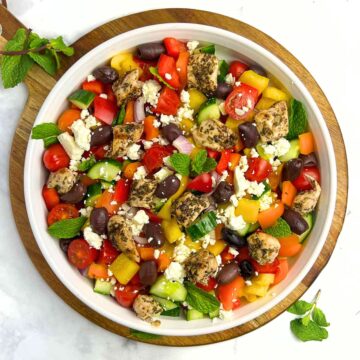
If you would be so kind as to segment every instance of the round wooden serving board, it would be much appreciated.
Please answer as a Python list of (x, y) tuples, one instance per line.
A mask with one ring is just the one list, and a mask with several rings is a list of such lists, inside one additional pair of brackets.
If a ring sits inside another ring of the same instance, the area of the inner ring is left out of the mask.
[[(109, 22), (90, 32), (73, 44), (75, 51), (75, 57), (63, 59), (60, 73), (53, 78), (35, 66), (31, 70), (25, 81), (29, 91), (29, 97), (17, 127), (13, 142), (10, 164), (10, 186), (12, 206), (16, 223), (24, 245), (35, 266), (52, 289), (70, 306), (91, 321), (108, 330), (125, 337), (138, 340), (130, 335), (129, 329), (109, 320), (95, 312), (80, 301), (63, 285), (52, 271), (41, 253), (34, 238), (29, 224), (24, 201), (23, 182), (24, 161), (27, 144), (33, 123), (42, 104), (48, 94), (62, 74), (76, 61), (94, 47), (111, 38), (126, 31), (149, 25), (173, 22), (183, 22), (196, 23), (215, 26), (237, 33), (257, 43), (277, 56), (299, 77), (308, 89), (317, 103), (325, 119), (330, 132), (335, 150), (337, 166), (337, 178), (338, 184), (336, 208), (331, 228), (326, 242), (315, 264), (297, 288), (283, 301), (266, 313), (251, 321), (242, 325), (225, 331), (207, 335), (188, 337), (163, 337), (145, 341), (153, 344), (173, 346), (185, 346), (209, 344), (231, 339), (242, 335), (254, 330), (272, 320), (284, 311), (305, 292), (326, 265), (333, 251), (344, 220), (347, 202), (348, 176), (346, 154), (342, 135), (334, 113), (328, 101), (320, 88), (311, 75), (297, 59), (273, 39), (260, 31), (240, 21), (218, 14), (202, 11), (186, 9), (163, 9), (134, 14)], [(10, 39), (21, 24), (4, 7), (0, 6), (0, 18), (2, 22), (4, 39), (0, 37), (0, 47), (5, 43), (5, 39)]]

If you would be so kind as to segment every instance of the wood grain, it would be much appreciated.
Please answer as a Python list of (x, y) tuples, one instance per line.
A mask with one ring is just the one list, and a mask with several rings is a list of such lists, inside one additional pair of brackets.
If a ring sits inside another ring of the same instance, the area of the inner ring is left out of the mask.
[[(207, 344), (219, 342), (240, 336), (256, 329), (270, 321), (280, 314), (304, 293), (324, 268), (331, 256), (343, 224), (347, 202), (348, 176), (346, 154), (342, 135), (335, 116), (329, 103), (322, 91), (312, 76), (296, 58), (269, 36), (254, 28), (237, 20), (221, 15), (203, 11), (184, 9), (165, 9), (148, 11), (120, 18), (103, 25), (87, 34), (74, 44), (76, 55), (72, 58), (63, 59), (62, 71), (54, 79), (35, 67), (31, 70), (25, 82), (29, 90), (29, 97), (14, 136), (10, 165), (10, 184), (11, 198), (14, 215), (21, 238), (26, 249), (35, 266), (52, 289), (69, 305), (88, 319), (108, 330), (125, 337), (132, 338), (128, 329), (103, 317), (89, 308), (80, 301), (65, 288), (52, 271), (43, 257), (32, 234), (25, 209), (23, 189), (23, 172), (26, 147), (33, 122), (45, 98), (62, 74), (76, 61), (90, 50), (101, 43), (123, 32), (148, 25), (173, 22), (188, 22), (216, 26), (239, 34), (257, 43), (270, 51), (287, 64), (302, 81), (308, 89), (317, 103), (325, 119), (331, 135), (336, 154), (338, 185), (336, 208), (331, 228), (325, 244), (315, 264), (297, 288), (283, 301), (266, 313), (251, 321), (238, 327), (214, 334), (190, 337), (162, 337), (158, 339), (146, 341), (153, 344), (173, 346), (186, 346)], [(3, 35), (7, 38), (12, 35), (20, 24), (6, 9), (0, 6), (0, 17), (4, 30)], [(4, 39), (0, 40), (0, 46)]]

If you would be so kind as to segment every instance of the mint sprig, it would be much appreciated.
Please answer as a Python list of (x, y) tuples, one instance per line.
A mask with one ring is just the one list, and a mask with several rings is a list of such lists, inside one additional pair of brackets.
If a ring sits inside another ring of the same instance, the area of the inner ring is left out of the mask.
[(301, 316), (290, 322), (290, 328), (292, 332), (299, 340), (304, 341), (321, 341), (328, 338), (328, 331), (324, 328), (330, 325), (327, 321), (326, 317), (322, 310), (318, 308), (317, 304), (320, 294), (320, 290), (319, 290), (313, 302), (309, 303), (303, 300), (299, 300), (290, 307), (289, 306), (288, 312)]
[(44, 145), (46, 148), (53, 144), (54, 144), (58, 142), (58, 140), (57, 136), (62, 133), (61, 132), (57, 125), (53, 123), (43, 123), (36, 126), (32, 129), (32, 133), (31, 138), (34, 139), (41, 139), (44, 141)]
[(69, 239), (79, 235), (80, 231), (82, 227), (85, 223), (87, 219), (86, 217), (79, 217), (77, 218), (61, 220), (55, 223), (48, 227), (48, 231), (50, 235), (56, 238), (61, 239)]
[(274, 225), (264, 230), (266, 233), (274, 237), (279, 238), (286, 237), (292, 234), (291, 228), (285, 220), (281, 218), (279, 218)]
[(129, 329), (130, 331), (130, 335), (140, 340), (147, 340), (158, 339), (162, 337), (160, 335), (148, 333), (133, 329)]
[(188, 281), (184, 283), (187, 290), (187, 294), (186, 301), (191, 307), (204, 314), (207, 314), (215, 311), (220, 308), (220, 304), (216, 297), (195, 286), (195, 285)]

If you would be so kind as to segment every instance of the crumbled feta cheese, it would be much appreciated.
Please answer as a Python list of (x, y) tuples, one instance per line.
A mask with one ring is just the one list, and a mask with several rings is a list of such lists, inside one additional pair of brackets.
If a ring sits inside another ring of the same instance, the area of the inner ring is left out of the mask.
[(240, 231), (243, 230), (246, 226), (247, 225), (242, 216), (241, 215), (239, 216), (234, 216), (230, 218), (228, 224), (229, 228), (236, 231)]
[(152, 141), (142, 140), (142, 144), (143, 144), (145, 150), (146, 150), (152, 147), (153, 143)]
[(85, 217), (89, 217), (93, 208), (93, 207), (88, 206), (88, 207), (80, 209), (79, 211), (80, 215)]
[(235, 194), (234, 194), (230, 197), (230, 201), (234, 207), (237, 207), (239, 202), (238, 201), (238, 200)]
[(160, 250), (159, 249), (155, 249), (154, 252), (154, 258), (157, 259), (159, 258), (160, 254)]
[(239, 163), (239, 165), (238, 165), (241, 171), (244, 173), (248, 170), (249, 166), (248, 165), (248, 161), (246, 156), (241, 156)]
[(87, 82), (95, 81), (97, 79), (91, 74), (87, 76)]
[(181, 102), (188, 105), (190, 102), (190, 95), (188, 91), (184, 90), (182, 90), (180, 96)]
[(172, 115), (167, 115), (161, 114), (160, 118), (160, 122), (161, 122), (163, 126), (168, 125), (171, 123), (175, 123), (177, 122), (174, 116)]
[(232, 310), (228, 310), (228, 311), (221, 309), (220, 308), (219, 318), (222, 320), (231, 320), (233, 315), (233, 314)]
[(253, 158), (258, 158), (259, 156), (259, 155), (256, 149), (254, 148), (252, 148), (250, 152), (250, 156)]
[(144, 83), (142, 87), (142, 92), (145, 103), (148, 103), (153, 106), (156, 106), (158, 101), (159, 95), (159, 91), (161, 90), (161, 86), (157, 81), (153, 80), (149, 80), (145, 82)]
[(236, 81), (234, 85), (237, 87), (238, 87), (242, 84), (241, 83), (240, 81)]
[(262, 183), (258, 183), (255, 181), (251, 181), (250, 183), (249, 181), (249, 186), (247, 190), (248, 194), (255, 195), (259, 197), (264, 191), (265, 189), (265, 185), (261, 182)]
[(79, 163), (80, 165), (80, 160), (70, 160), (70, 162), (69, 169), (73, 171), (77, 171), (78, 169)]
[(235, 80), (234, 76), (230, 73), (228, 73), (225, 77), (225, 82), (230, 85), (234, 85), (236, 80)]
[(268, 194), (266, 194), (260, 197), (262, 198), (259, 199), (260, 207), (260, 211), (264, 211), (268, 209), (271, 205), (273, 201), (272, 196)]
[(214, 245), (216, 241), (215, 236), (215, 234), (213, 230), (212, 232), (211, 232), (207, 234), (202, 238), (201, 237), (202, 244), (202, 248), (206, 249), (209, 245)]
[(107, 270), (108, 276), (111, 276), (109, 277), (113, 276), (113, 272), (108, 268)]
[(134, 160), (138, 160), (140, 157), (140, 151), (139, 153), (140, 148), (141, 148), (139, 144), (133, 144), (128, 148), (127, 153), (127, 155), (129, 159)]
[(83, 109), (81, 112), (80, 117), (82, 120), (85, 120), (90, 114), (88, 110), (87, 109)]
[(194, 51), (199, 45), (199, 42), (194, 40), (192, 41), (187, 42), (187, 47), (190, 52), (190, 53)]
[(249, 181), (245, 178), (244, 173), (241, 169), (239, 165), (235, 168), (234, 175), (234, 188), (237, 198), (241, 198), (245, 196), (246, 195), (246, 191), (249, 187)]
[(228, 171), (226, 170), (224, 171), (223, 171), (221, 176), (219, 180), (219, 182), (224, 181), (225, 181), (228, 176)]
[(272, 166), (272, 169), (274, 172), (277, 171), (278, 167), (281, 165), (281, 161), (279, 159), (275, 159), (277, 160), (274, 160), (270, 162)]
[(194, 110), (192, 109), (188, 106), (182, 106), (184, 107), (180, 107), (177, 112), (177, 120), (180, 121), (183, 119), (188, 119), (192, 120), (193, 118)]
[(103, 93), (102, 92), (99, 96), (100, 98), (107, 99), (108, 98), (107, 94)]
[(90, 246), (98, 250), (100, 249), (102, 244), (103, 240), (97, 233), (93, 232), (90, 226), (86, 227), (85, 227), (83, 231), (84, 239), (87, 241)]
[(157, 120), (155, 120), (153, 121), (153, 125), (155, 128), (159, 128), (161, 126), (161, 122)]
[(159, 136), (159, 141), (158, 141), (160, 145), (165, 146), (169, 144), (169, 141), (165, 138), (163, 136)]
[(265, 144), (263, 145), (262, 146), (263, 150), (264, 148), (264, 152), (265, 154), (273, 156), (273, 157), (276, 156), (276, 147), (274, 145), (270, 144)]
[(217, 254), (216, 259), (218, 265), (219, 267), (222, 263), (222, 260), (221, 255), (218, 255)]
[(60, 143), (64, 148), (65, 151), (72, 160), (80, 160), (84, 151), (84, 149), (83, 149), (76, 144), (75, 141), (74, 137), (72, 136), (67, 132), (64, 132), (57, 136)]
[(117, 201), (113, 200), (110, 202), (110, 205), (114, 206), (117, 205)]
[(211, 176), (212, 185), (212, 189), (213, 188), (216, 186), (217, 182), (215, 177), (213, 176)]
[(221, 222), (225, 224), (231, 229), (236, 231), (240, 231), (244, 229), (246, 227), (246, 223), (241, 215), (239, 216), (235, 216), (235, 208), (233, 205), (229, 205), (224, 211), (219, 211), (217, 214), (217, 218), (222, 221)]
[(96, 126), (97, 126), (97, 121), (95, 117), (91, 115), (87, 117), (86, 116), (85, 122), (85, 126), (88, 128), (92, 128)]
[(165, 73), (165, 79), (167, 80), (171, 80), (172, 78), (171, 74), (169, 73)]
[(182, 283), (186, 275), (185, 270), (181, 264), (177, 262), (171, 262), (168, 268), (166, 269), (164, 274), (167, 279), (173, 281), (177, 281)]
[(251, 286), (252, 285), (252, 281), (250, 280), (246, 280), (245, 282), (246, 286)]
[(229, 253), (236, 257), (239, 253), (236, 249), (230, 246), (228, 250)]
[(280, 139), (274, 142), (273, 143), (276, 149), (276, 156), (279, 157), (284, 155), (289, 151), (290, 147), (290, 143), (287, 139), (283, 138), (280, 138)]
[(165, 167), (163, 168), (162, 168), (157, 172), (154, 174), (154, 178), (160, 182), (164, 180), (164, 179), (173, 174), (173, 172), (167, 168)]
[(174, 248), (173, 257), (174, 261), (178, 262), (179, 263), (183, 263), (188, 257), (191, 253), (191, 249), (188, 247), (182, 242), (181, 242)]
[(83, 149), (87, 151), (90, 150), (91, 133), (90, 129), (86, 127), (84, 121), (82, 120), (77, 120), (71, 125), (71, 129), (74, 135), (75, 141), (78, 146)]
[(131, 230), (132, 228), (132, 233), (134, 236), (138, 236), (142, 230), (142, 229), (144, 225), (145, 224), (149, 223), (149, 218), (147, 214), (146, 214), (144, 210), (139, 210), (132, 219)]

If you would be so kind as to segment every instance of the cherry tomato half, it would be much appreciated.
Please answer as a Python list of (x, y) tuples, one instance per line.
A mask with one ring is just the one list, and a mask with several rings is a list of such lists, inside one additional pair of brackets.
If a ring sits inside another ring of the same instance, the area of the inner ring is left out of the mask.
[(246, 64), (242, 63), (239, 61), (232, 61), (229, 68), (229, 73), (231, 73), (235, 79), (237, 79), (241, 76), (243, 72), (247, 70), (248, 66)]
[(91, 248), (89, 244), (83, 239), (74, 239), (70, 244), (67, 252), (70, 263), (77, 267), (77, 268), (81, 270), (87, 268), (91, 263), (95, 261), (98, 255), (98, 250)]
[(320, 183), (320, 173), (318, 168), (316, 167), (308, 167), (303, 169), (298, 178), (296, 178), (293, 182), (293, 184), (299, 192), (300, 191), (311, 190), (312, 188), (311, 182), (309, 181), (308, 176), (312, 177), (313, 178), (319, 183)]
[(70, 204), (65, 204), (61, 203), (56, 205), (51, 209), (51, 210), (48, 215), (47, 220), (49, 226), (56, 222), (63, 220), (69, 219), (76, 218), (80, 215), (77, 209), (74, 205)]
[(272, 170), (272, 167), (270, 163), (264, 159), (263, 159), (259, 157), (257, 158), (250, 158), (248, 161), (249, 168), (248, 169), (245, 173), (245, 178), (250, 181), (254, 181), (261, 182), (265, 180), (268, 177)]
[(210, 174), (209, 173), (205, 173), (196, 177), (188, 183), (187, 188), (188, 189), (205, 193), (211, 192), (212, 190), (212, 179)]
[(163, 159), (168, 156), (172, 153), (169, 149), (163, 146), (155, 144), (149, 149), (145, 152), (143, 159), (143, 163), (146, 168), (148, 172), (152, 172), (157, 169), (161, 167), (163, 164)]
[(138, 295), (141, 287), (138, 285), (129, 284), (125, 286), (120, 285), (118, 289), (115, 291), (115, 295), (116, 299), (120, 305), (124, 307), (129, 308), (131, 307), (135, 299)]
[(61, 144), (53, 144), (45, 150), (43, 157), (43, 161), (45, 166), (49, 171), (54, 172), (62, 168), (68, 167), (70, 163), (70, 159)]
[(196, 286), (207, 292), (212, 291), (214, 289), (217, 284), (216, 279), (211, 277), (211, 278), (208, 279), (208, 283), (206, 285), (199, 283), (196, 284)]
[(254, 270), (258, 272), (259, 273), (271, 273), (275, 274), (278, 270), (279, 264), (279, 260), (276, 258), (272, 263), (261, 265), (253, 259), (250, 260), (254, 268)]
[(98, 261), (99, 264), (106, 265), (110, 265), (116, 258), (119, 254), (119, 253), (113, 246), (109, 240), (105, 239), (100, 250)]

